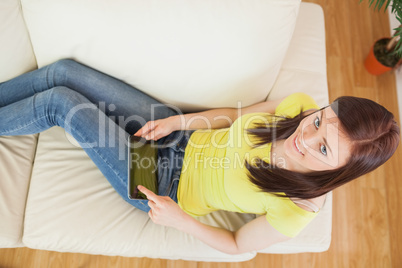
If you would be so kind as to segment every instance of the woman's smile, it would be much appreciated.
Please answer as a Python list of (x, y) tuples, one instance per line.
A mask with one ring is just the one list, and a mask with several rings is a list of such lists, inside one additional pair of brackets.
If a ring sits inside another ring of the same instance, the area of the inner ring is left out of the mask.
[(297, 135), (294, 140), (295, 149), (302, 155), (304, 156), (304, 154), (298, 145), (297, 140), (297, 138), (300, 136)]

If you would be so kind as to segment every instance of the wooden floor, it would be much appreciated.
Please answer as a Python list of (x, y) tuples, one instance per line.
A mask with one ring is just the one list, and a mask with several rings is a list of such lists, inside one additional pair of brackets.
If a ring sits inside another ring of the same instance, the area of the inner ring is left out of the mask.
[[(176, 261), (157, 260), (138, 258), (111, 257), (51, 252), (27, 249), (0, 249), (0, 268), (23, 267), (132, 267), (176, 267), (196, 268), (206, 267), (248, 267), (252, 268), (267, 267), (378, 267), (402, 267), (402, 181), (400, 177), (402, 173), (401, 145), (396, 154), (387, 164), (370, 174), (336, 190), (334, 194), (333, 221), (333, 237), (329, 252), (314, 254), (273, 255), (260, 254), (253, 260), (242, 263), (211, 263)], [(324, 10), (326, 26), (328, 77), (330, 100), (334, 100), (337, 96), (346, 95), (363, 96), (374, 100), (382, 104), (397, 115), (398, 109), (394, 74), (390, 72), (379, 77), (372, 76), (364, 70), (363, 61), (374, 40), (389, 35), (388, 14), (369, 11), (366, 3), (359, 4), (359, 0), (312, 0), (322, 6)]]

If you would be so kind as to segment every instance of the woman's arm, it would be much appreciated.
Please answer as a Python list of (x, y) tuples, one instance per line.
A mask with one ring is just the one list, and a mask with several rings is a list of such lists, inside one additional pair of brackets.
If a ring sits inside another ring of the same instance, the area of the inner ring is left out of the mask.
[(261, 216), (251, 221), (243, 226), (238, 230), (234, 232), (221, 228), (211, 226), (204, 224), (189, 216), (189, 218), (184, 223), (179, 230), (192, 235), (212, 247), (223, 252), (230, 254), (239, 254), (264, 249), (276, 243), (290, 239), (290, 238), (280, 233), (270, 225), (264, 216)]
[(257, 112), (274, 113), (277, 106), (283, 99), (273, 101), (268, 101), (259, 103), (243, 108), (225, 108), (213, 109), (197, 113), (182, 114), (173, 116), (163, 119), (148, 122), (136, 133), (133, 135), (145, 137), (147, 139), (157, 140), (169, 134), (174, 131), (179, 130), (211, 129), (225, 128), (230, 126), (237, 118), (245, 114)]
[(275, 110), (278, 105), (283, 99), (273, 101), (267, 101), (248, 106), (244, 108), (232, 108), (212, 109), (207, 111), (196, 113), (187, 114), (183, 115), (185, 124), (183, 127), (188, 130), (201, 129), (215, 129), (228, 127), (239, 117), (245, 114), (258, 112), (269, 113), (273, 114)]
[(290, 238), (280, 233), (268, 223), (263, 215), (243, 226), (238, 230), (234, 232), (225, 229), (214, 227), (201, 223), (184, 212), (173, 200), (168, 197), (162, 196), (158, 196), (144, 187), (138, 186), (139, 190), (143, 192), (149, 200), (149, 205), (151, 208), (149, 215), (153, 222), (166, 226), (174, 227), (179, 230), (192, 235), (212, 247), (220, 251), (230, 254), (238, 254), (266, 248), (271, 245), (288, 239)]

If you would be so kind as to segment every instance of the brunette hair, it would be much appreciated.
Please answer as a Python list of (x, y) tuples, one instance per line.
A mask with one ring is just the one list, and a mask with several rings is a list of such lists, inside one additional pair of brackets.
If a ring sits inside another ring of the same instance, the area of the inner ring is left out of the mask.
[[(306, 199), (318, 197), (354, 179), (374, 170), (388, 160), (394, 153), (399, 143), (400, 136), (400, 130), (394, 119), (394, 115), (382, 106), (371, 100), (357, 97), (344, 96), (337, 99), (330, 105), (340, 120), (340, 129), (352, 143), (352, 154), (345, 165), (334, 170), (301, 173), (271, 166), (259, 158), (253, 165), (246, 161), (246, 166), (249, 172), (249, 177), (252, 183), (256, 184), (262, 191), (272, 193), (278, 196)], [(274, 124), (258, 124), (256, 128), (246, 130), (258, 139), (257, 146), (277, 140), (286, 139), (295, 131), (304, 117), (301, 113), (293, 118), (286, 118), (274, 116)]]

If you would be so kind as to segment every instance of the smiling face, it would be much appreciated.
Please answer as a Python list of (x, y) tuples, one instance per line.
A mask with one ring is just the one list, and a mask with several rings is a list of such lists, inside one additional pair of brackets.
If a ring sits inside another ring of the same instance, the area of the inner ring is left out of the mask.
[(286, 168), (293, 171), (304, 172), (331, 170), (344, 166), (347, 162), (351, 154), (351, 143), (339, 129), (340, 123), (338, 118), (330, 106), (324, 109), (313, 113), (303, 119), (294, 133), (286, 139), (283, 145), (283, 156), (286, 162)]

